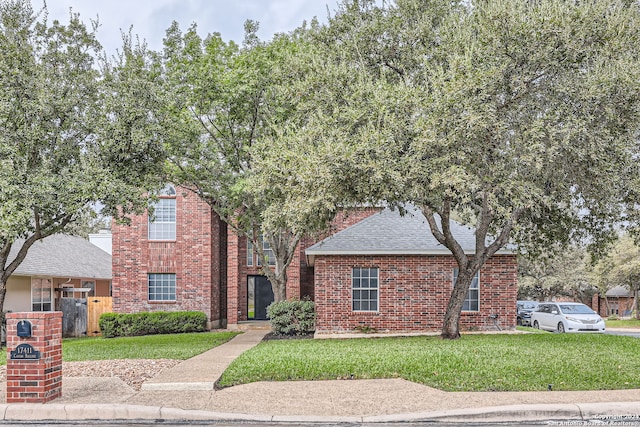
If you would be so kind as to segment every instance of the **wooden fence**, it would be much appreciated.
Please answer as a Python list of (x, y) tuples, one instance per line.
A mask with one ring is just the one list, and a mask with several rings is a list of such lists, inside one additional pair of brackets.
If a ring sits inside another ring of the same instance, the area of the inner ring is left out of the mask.
[(113, 312), (112, 305), (112, 297), (87, 297), (88, 307), (87, 336), (97, 336), (101, 335), (99, 324), (99, 319), (102, 313)]

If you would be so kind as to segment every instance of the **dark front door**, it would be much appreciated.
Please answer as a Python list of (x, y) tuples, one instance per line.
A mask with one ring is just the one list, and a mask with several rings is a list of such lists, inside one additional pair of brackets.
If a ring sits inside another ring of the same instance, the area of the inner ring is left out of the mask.
[(267, 320), (267, 308), (274, 300), (274, 296), (271, 285), (266, 276), (248, 276), (248, 318), (256, 320)]

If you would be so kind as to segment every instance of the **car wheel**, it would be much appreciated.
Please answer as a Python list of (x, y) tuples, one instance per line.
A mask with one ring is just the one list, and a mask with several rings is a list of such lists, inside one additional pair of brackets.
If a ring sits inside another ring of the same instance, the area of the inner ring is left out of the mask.
[(536, 321), (538, 320), (534, 321), (533, 326), (533, 328), (538, 329), (540, 329), (538, 321)]
[(518, 326), (522, 326), (522, 320), (519, 316), (517, 319), (517, 324)]
[(563, 323), (564, 322), (559, 322), (557, 326), (557, 331), (560, 333), (565, 333), (565, 327)]

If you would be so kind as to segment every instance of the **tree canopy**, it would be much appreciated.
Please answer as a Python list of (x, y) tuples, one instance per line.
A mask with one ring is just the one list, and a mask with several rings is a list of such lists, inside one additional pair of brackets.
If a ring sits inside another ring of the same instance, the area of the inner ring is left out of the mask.
[[(104, 213), (118, 217), (146, 204), (143, 194), (154, 186), (161, 169), (162, 147), (149, 131), (151, 119), (143, 106), (131, 103), (132, 94), (137, 88), (128, 74), (141, 68), (132, 54), (106, 68), (101, 48), (95, 36), (95, 24), (90, 30), (81, 22), (77, 14), (71, 14), (67, 26), (57, 21), (48, 23), (45, 8), (36, 14), (27, 0), (7, 0), (0, 3), (0, 138), (0, 311), (3, 306), (7, 280), (25, 257), (30, 246), (36, 241), (52, 234), (72, 230), (76, 221), (83, 221), (89, 211), (100, 205)], [(15, 257), (8, 258), (17, 239), (23, 239)]]
[[(289, 129), (299, 127), (305, 119), (302, 100), (295, 84), (306, 74), (311, 45), (305, 37), (306, 31), (302, 29), (291, 34), (280, 34), (267, 44), (256, 37), (257, 23), (247, 21), (244, 45), (223, 41), (219, 34), (212, 34), (201, 40), (194, 25), (183, 33), (176, 22), (167, 31), (164, 52), (160, 61), (165, 81), (164, 89), (168, 102), (166, 107), (173, 119), (166, 123), (167, 144), (170, 154), (170, 177), (176, 183), (193, 191), (210, 204), (214, 211), (240, 235), (247, 238), (262, 260), (263, 272), (271, 281), (276, 302), (286, 298), (287, 268), (292, 261), (299, 242), (305, 234), (324, 228), (335, 212), (335, 206), (330, 199), (308, 196), (312, 181), (302, 184), (291, 171), (292, 157), (283, 156), (280, 147), (288, 146)], [(266, 246), (274, 252), (275, 269), (270, 268), (265, 250)], [(303, 202), (288, 210), (285, 201), (294, 198)]]
[[(325, 75), (326, 87), (313, 93), (318, 105), (304, 132), (321, 135), (317, 144), (327, 164), (342, 171), (347, 183), (333, 189), (337, 192), (349, 192), (353, 200), (385, 200), (391, 203), (413, 203), (421, 208), (436, 239), (452, 251), (460, 270), (444, 320), (443, 337), (458, 338), (460, 312), (472, 278), (485, 261), (510, 241), (518, 243), (519, 249), (533, 256), (552, 246), (588, 239), (594, 248), (615, 237), (615, 224), (629, 215), (638, 201), (634, 196), (633, 181), (637, 181), (638, 129), (640, 107), (639, 12), (636, 2), (544, 0), (535, 2), (496, 0), (457, 2), (434, 0), (401, 0), (379, 3), (371, 0), (346, 1), (316, 36), (323, 60), (313, 72), (312, 82)], [(465, 253), (448, 226), (453, 216), (476, 229), (475, 253)], [(306, 174), (306, 166), (296, 169), (293, 175)], [(337, 160), (333, 152), (348, 153)]]

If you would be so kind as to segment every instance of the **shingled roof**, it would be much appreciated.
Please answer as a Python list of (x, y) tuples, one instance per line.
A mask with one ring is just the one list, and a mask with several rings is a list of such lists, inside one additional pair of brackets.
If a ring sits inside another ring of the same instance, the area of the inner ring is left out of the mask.
[[(370, 216), (352, 226), (329, 237), (308, 248), (306, 254), (312, 266), (316, 255), (448, 255), (452, 253), (434, 238), (424, 215), (416, 207), (408, 207), (405, 215), (401, 215), (398, 211), (387, 208), (376, 214)], [(451, 231), (466, 253), (471, 254), (475, 253), (475, 235), (473, 229), (452, 221)], [(497, 254), (511, 254), (515, 252), (509, 248), (503, 248)]]
[[(56, 234), (35, 242), (29, 250), (26, 257), (14, 273), (14, 275), (23, 275), (30, 276), (39, 275), (55, 277), (112, 279), (111, 255), (94, 245), (84, 238), (68, 235)], [(14, 259), (23, 242), (20, 240), (14, 243), (8, 260)]]

